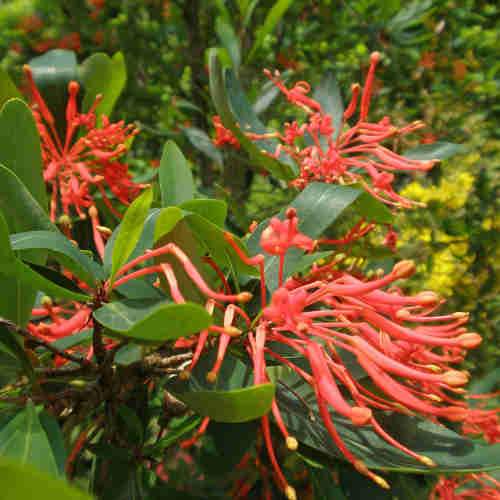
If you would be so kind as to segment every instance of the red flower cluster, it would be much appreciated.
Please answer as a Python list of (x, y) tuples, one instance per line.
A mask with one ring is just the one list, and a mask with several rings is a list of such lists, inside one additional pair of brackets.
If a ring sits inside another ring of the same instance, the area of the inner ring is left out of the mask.
[(468, 474), (460, 478), (453, 477), (447, 478), (443, 476), (439, 480), (430, 495), (429, 500), (465, 500), (469, 499), (476, 500), (500, 500), (500, 482), (488, 474), (483, 473), (481, 474)]
[[(290, 368), (314, 390), (321, 418), (337, 447), (356, 468), (382, 486), (387, 487), (385, 480), (371, 471), (347, 447), (339, 435), (331, 416), (331, 411), (348, 419), (356, 426), (369, 426), (384, 440), (425, 465), (434, 466), (433, 460), (410, 450), (386, 432), (376, 418), (373, 409), (420, 415), (435, 420), (464, 421), (479, 410), (470, 410), (464, 402), (452, 395), (461, 395), (470, 375), (451, 366), (463, 360), (467, 350), (479, 345), (482, 337), (464, 328), (469, 316), (465, 313), (438, 315), (433, 314), (441, 302), (433, 292), (422, 292), (413, 296), (406, 295), (393, 283), (413, 275), (415, 268), (411, 261), (399, 262), (388, 275), (371, 280), (339, 269), (333, 264), (313, 267), (308, 275), (298, 278), (280, 279), (280, 286), (267, 302), (263, 268), (264, 256), (246, 257), (230, 235), (225, 237), (246, 264), (260, 267), (262, 290), (262, 311), (254, 322), (237, 303), (246, 303), (252, 296), (247, 292), (232, 294), (227, 281), (223, 279), (223, 291), (212, 290), (203, 279), (200, 273), (181, 249), (172, 243), (150, 251), (126, 264), (118, 273), (113, 288), (145, 274), (161, 274), (166, 278), (173, 300), (178, 303), (185, 302), (171, 264), (159, 263), (133, 271), (136, 266), (148, 260), (168, 254), (176, 258), (192, 281), (207, 298), (206, 307), (211, 315), (217, 308), (221, 313), (222, 325), (213, 325), (198, 335), (193, 342), (183, 343), (183, 348), (191, 345), (194, 351), (192, 362), (182, 375), (187, 378), (206, 347), (213, 344), (214, 338), (210, 333), (218, 335), (218, 346), (215, 364), (207, 374), (207, 381), (215, 382), (230, 342), (238, 338), (241, 343), (243, 330), (250, 331), (243, 341), (253, 364), (255, 385), (267, 382), (266, 356)], [(273, 220), (261, 236), (261, 245), (269, 254), (283, 256), (291, 247), (312, 250), (315, 242), (297, 230), (298, 219), (294, 210), (289, 210), (285, 221)], [(290, 500), (296, 497), (294, 489), (288, 484), (278, 462), (271, 438), (269, 416), (263, 416), (262, 431), (277, 483)], [(288, 346), (309, 362), (310, 373), (272, 349), (274, 343)], [(276, 401), (272, 408), (273, 416), (290, 450), (298, 447), (297, 440), (288, 433)], [(345, 364), (341, 352), (351, 352), (369, 379), (356, 379)], [(366, 380), (375, 385), (385, 395), (375, 394)], [(194, 439), (203, 433), (208, 423), (206, 418)]]
[[(379, 52), (373, 52), (370, 59), (371, 63), (363, 90), (358, 83), (352, 86), (352, 99), (343, 114), (343, 119), (339, 130), (334, 129), (332, 116), (326, 113), (319, 102), (308, 96), (310, 92), (310, 85), (303, 81), (298, 82), (291, 88), (287, 88), (281, 79), (278, 70), (273, 74), (267, 69), (265, 73), (291, 103), (305, 111), (309, 117), (302, 125), (297, 122), (285, 123), (283, 132), (269, 133), (264, 135), (245, 133), (250, 139), (255, 140), (274, 137), (280, 140), (274, 155), (278, 159), (283, 153), (295, 160), (300, 169), (299, 175), (291, 184), (301, 189), (314, 181), (345, 184), (359, 183), (371, 194), (380, 201), (393, 206), (410, 207), (419, 204), (401, 196), (395, 192), (393, 186), (396, 172), (425, 172), (432, 168), (438, 160), (422, 161), (408, 159), (391, 150), (387, 142), (422, 128), (424, 124), (420, 120), (401, 128), (394, 126), (387, 115), (377, 123), (368, 122), (368, 115), (375, 78), (375, 68), (380, 59)], [(218, 118), (216, 125), (216, 135), (214, 145), (235, 144), (232, 133), (223, 127)], [(354, 126), (349, 127), (348, 122), (354, 115), (358, 107), (358, 100), (360, 92), (359, 115)], [(303, 146), (303, 141), (307, 136), (313, 144)]]
[(79, 113), (77, 107), (77, 97), (79, 90), (79, 84), (73, 81), (68, 84), (69, 97), (66, 109), (66, 133), (64, 139), (59, 137), (54, 117), (50, 111), (35, 84), (30, 68), (25, 66), (25, 73), (28, 79), (33, 101), (32, 109), (41, 138), (44, 167), (44, 180), (50, 186), (52, 195), (50, 209), (51, 220), (56, 220), (59, 204), (64, 214), (69, 215), (72, 207), (81, 218), (86, 218), (83, 210), (95, 204), (90, 188), (97, 188), (107, 206), (115, 215), (120, 216), (111, 203), (106, 193), (105, 186), (109, 188), (113, 194), (121, 203), (128, 204), (144, 186), (132, 182), (127, 165), (117, 161), (127, 150), (126, 143), (138, 132), (133, 125), (125, 125), (123, 121), (112, 124), (106, 116), (102, 116), (102, 127), (97, 126), (95, 109), (103, 97), (98, 96), (87, 113)]

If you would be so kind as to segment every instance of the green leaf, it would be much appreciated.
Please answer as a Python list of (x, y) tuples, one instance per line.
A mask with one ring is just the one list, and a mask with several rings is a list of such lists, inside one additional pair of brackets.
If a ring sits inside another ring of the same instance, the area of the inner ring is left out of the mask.
[(81, 64), (81, 79), (85, 89), (85, 96), (83, 100), (82, 108), (85, 112), (89, 110), (99, 93), (104, 97), (101, 102), (97, 107), (97, 115), (103, 115), (110, 116), (116, 102), (125, 87), (127, 77), (124, 57), (121, 52), (117, 52), (113, 57), (109, 57), (106, 53), (94, 53)]
[(238, 423), (253, 420), (262, 416), (269, 412), (274, 396), (275, 390), (275, 386), (270, 383), (263, 384), (230, 391), (201, 391), (180, 393), (176, 393), (176, 396), (183, 401), (193, 410), (203, 416), (207, 416), (217, 422)]
[(9, 75), (5, 69), (0, 68), (0, 108), (8, 100), (13, 98), (17, 98), (22, 99), (22, 95), (12, 81)]
[(174, 229), (178, 222), (184, 218), (184, 213), (180, 208), (176, 207), (169, 207), (161, 209), (161, 210), (157, 217), (155, 225), (153, 243), (154, 243)]
[(65, 447), (64, 436), (60, 426), (56, 419), (44, 411), (39, 411), (38, 416), (39, 420), (47, 436), (51, 448), (52, 454), (56, 462), (58, 468), (59, 476), (64, 477), (65, 471), (65, 465), (68, 455)]
[(341, 126), (343, 121), (343, 116), (344, 110), (342, 98), (339, 86), (334, 75), (330, 71), (323, 79), (318, 87), (314, 90), (313, 98), (320, 103), (324, 112), (332, 117), (332, 124), (335, 128), (333, 136), (334, 140), (339, 135)]
[(448, 142), (442, 142), (438, 141), (430, 144), (423, 144), (409, 150), (405, 151), (403, 155), (407, 158), (415, 160), (427, 161), (428, 160), (445, 160), (455, 155), (466, 151), (466, 147), (462, 145)]
[(253, 385), (253, 376), (251, 368), (227, 352), (221, 367), (216, 382), (212, 384), (206, 381), (206, 373), (211, 370), (216, 358), (216, 350), (212, 350), (204, 355), (197, 364), (187, 382), (177, 380), (168, 387), (175, 395), (202, 416), (208, 416), (215, 421), (231, 423), (237, 423), (244, 422), (258, 418), (269, 411), (274, 396), (275, 388), (274, 384)]
[(216, 163), (221, 166), (223, 163), (223, 158), (221, 152), (215, 147), (210, 138), (206, 133), (206, 132), (201, 129), (193, 127), (183, 128), (184, 135), (185, 134), (192, 145)]
[(112, 282), (117, 272), (127, 261), (139, 241), (148, 212), (152, 202), (153, 193), (151, 187), (142, 193), (139, 197), (134, 200), (127, 210), (120, 225), (120, 229), (113, 248), (112, 259), (112, 265), (110, 279)]
[(89, 296), (79, 292), (79, 288), (73, 282), (62, 275), (48, 268), (30, 263), (29, 265), (18, 259), (14, 263), (10, 269), (2, 268), (2, 273), (6, 276), (16, 278), (20, 283), (29, 287), (36, 291), (42, 291), (51, 296), (73, 300), (81, 301), (85, 301), (89, 300)]
[(335, 482), (331, 471), (324, 468), (322, 469), (318, 469), (313, 467), (309, 467), (309, 472), (311, 480), (313, 486), (314, 498), (325, 500), (345, 500), (345, 497), (340, 486)]
[(0, 164), (0, 208), (6, 217), (11, 232), (19, 232), (31, 230), (40, 230), (57, 231), (57, 229), (50, 220), (46, 212), (41, 206), (16, 174), (8, 168)]
[(66, 125), (65, 113), (68, 95), (67, 87), (70, 81), (78, 81), (78, 67), (75, 53), (68, 50), (55, 49), (47, 52), (40, 56), (33, 58), (28, 63), (32, 70), (35, 82), (39, 90), (55, 119), (57, 129), (61, 137), (65, 137)]
[(42, 249), (49, 250), (50, 255), (56, 260), (60, 261), (63, 266), (88, 284), (95, 284), (96, 279), (104, 279), (104, 274), (102, 268), (83, 253), (62, 234), (52, 231), (30, 231), (11, 235), (10, 240), (13, 250)]
[(240, 42), (233, 28), (230, 23), (219, 16), (216, 20), (215, 25), (215, 31), (221, 43), (228, 53), (231, 59), (232, 66), (237, 74), (241, 61), (241, 55)]
[[(186, 215), (184, 219), (197, 239), (200, 245), (206, 249), (217, 264), (224, 267), (235, 268), (240, 273), (252, 275), (257, 275), (258, 271), (254, 266), (250, 266), (243, 263), (234, 250), (227, 242), (224, 237), (224, 231), (218, 226), (197, 214)], [(244, 245), (239, 238), (233, 236), (234, 241), (244, 250)]]
[(57, 480), (50, 476), (35, 469), (35, 468), (5, 459), (0, 459), (0, 488), (3, 500), (25, 500), (33, 497), (35, 491), (37, 500), (52, 500), (56, 499), (73, 500), (93, 500), (90, 496), (79, 490), (70, 486), (62, 480)]
[[(39, 133), (32, 113), (28, 106), (20, 99), (11, 99), (6, 102), (0, 112), (0, 162), (12, 171), (26, 187), (38, 204), (46, 211), (47, 203), (46, 190), (42, 173), (43, 169)], [(17, 232), (29, 228), (25, 227), (16, 227)]]
[(112, 302), (93, 312), (94, 318), (107, 329), (124, 337), (150, 342), (162, 342), (168, 340), (173, 340), (185, 336), (191, 335), (207, 328), (212, 322), (212, 318), (202, 306), (193, 303), (177, 304), (166, 304), (161, 302), (124, 300)]
[[(89, 296), (78, 292), (79, 289), (75, 287), (73, 283), (55, 272), (32, 263), (28, 265), (16, 257), (12, 251), (7, 231), (7, 226), (4, 218), (0, 215), (0, 241), (2, 244), (2, 250), (1, 254), (3, 258), (0, 262), (0, 270), (3, 280), (6, 276), (9, 282), (10, 292), (26, 289), (31, 290), (31, 294), (23, 298), (23, 302), (19, 302), (21, 297), (13, 297), (12, 299), (17, 301), (4, 302), (0, 311), (2, 315), (14, 320), (16, 320), (4, 313), (6, 309), (8, 313), (19, 315), (17, 323), (22, 326), (29, 315), (29, 311), (35, 298), (33, 294), (37, 291), (43, 291), (49, 295), (76, 300), (87, 300)], [(19, 288), (15, 288), (12, 283), (14, 277), (17, 281)], [(54, 280), (54, 276), (58, 276), (61, 286)], [(74, 290), (68, 289), (69, 284)], [(8, 295), (9, 290), (5, 291)], [(48, 273), (52, 274), (50, 277)]]
[(225, 220), (227, 216), (227, 205), (224, 201), (215, 199), (195, 199), (183, 203), (179, 206), (184, 210), (198, 214), (211, 222), (221, 228), (224, 228)]
[[(297, 196), (290, 206), (296, 209), (299, 220), (299, 231), (314, 239), (320, 236), (341, 214), (351, 204), (362, 194), (361, 190), (350, 187), (321, 183), (311, 183)], [(248, 247), (251, 255), (263, 252), (266, 256), (265, 264), (266, 284), (270, 291), (274, 291), (278, 286), (278, 276), (279, 258), (275, 256), (269, 256), (260, 248), (260, 238), (263, 231), (267, 226), (269, 221), (265, 220), (259, 225), (248, 241)], [(303, 252), (297, 249), (292, 249), (286, 255), (284, 267), (284, 280), (300, 268)], [(282, 210), (279, 215), (283, 217), (285, 210)]]
[(55, 340), (52, 344), (54, 347), (60, 350), (66, 350), (81, 344), (88, 344), (92, 341), (93, 329), (86, 329), (66, 337)]
[(158, 453), (162, 453), (167, 448), (178, 442), (182, 438), (193, 431), (200, 423), (200, 417), (193, 415), (187, 417), (184, 423), (177, 428), (169, 430), (166, 436), (162, 438), (156, 443), (147, 447), (146, 448), (144, 454), (146, 455)]
[(34, 371), (30, 360), (24, 349), (13, 333), (4, 326), (0, 324), (0, 385), (3, 386), (13, 381), (18, 376), (20, 372), (24, 373), (29, 377), (32, 382), (35, 378)]
[(7, 424), (0, 429), (0, 455), (6, 457), (13, 459), (23, 464), (30, 464), (47, 473), (53, 476), (59, 476), (59, 469), (51, 448), (46, 432), (41, 424), (35, 407), (31, 401), (28, 401), (26, 407), (18, 412)]
[[(437, 467), (433, 468), (426, 467), (387, 443), (368, 427), (356, 427), (352, 423), (336, 414), (332, 414), (332, 419), (341, 438), (349, 449), (370, 468), (402, 472), (427, 473), (435, 474), (445, 472), (472, 472), (499, 468), (498, 460), (500, 445), (489, 445), (467, 439), (444, 427), (419, 418), (393, 414), (385, 416), (378, 414), (378, 419), (384, 429), (396, 439), (417, 453), (427, 456), (436, 462)], [(342, 457), (323, 424), (316, 407), (314, 392), (310, 386), (293, 374), (287, 382), (287, 386), (291, 388), (295, 393), (286, 388), (278, 387), (277, 394), (277, 402), (287, 429), (301, 442), (331, 457)], [(309, 416), (309, 409), (313, 411), (315, 418), (313, 422)], [(297, 394), (301, 396), (302, 400), (298, 399)], [(303, 405), (306, 401), (308, 408)]]
[(267, 14), (263, 24), (257, 30), (257, 35), (253, 45), (248, 56), (247, 62), (249, 62), (254, 56), (258, 48), (261, 46), (267, 35), (273, 32), (275, 28), (293, 2), (293, 0), (277, 0)]
[(290, 180), (296, 177), (297, 168), (290, 159), (286, 157), (286, 163), (262, 153), (261, 150), (274, 154), (278, 141), (266, 140), (252, 141), (246, 137), (242, 131), (257, 133), (266, 133), (267, 130), (257, 117), (245, 96), (238, 81), (229, 68), (225, 73), (218, 58), (217, 49), (210, 49), (209, 56), (210, 92), (218, 114), (225, 127), (232, 131), (255, 164), (255, 168), (261, 167), (268, 171), (278, 179)]
[(174, 142), (169, 140), (164, 146), (160, 161), (159, 172), (159, 179), (162, 203), (163, 207), (178, 205), (186, 201), (193, 199), (195, 190), (194, 181), (192, 173), (188, 163), (181, 151)]
[[(268, 81), (261, 87), (261, 92), (255, 101), (252, 107), (255, 114), (258, 115), (266, 110), (272, 103), (281, 93), (280, 89), (272, 81)], [(281, 74), (281, 80), (286, 83), (292, 71), (287, 70)]]
[[(143, 228), (138, 241), (132, 253), (129, 257), (129, 260), (143, 254), (145, 250), (151, 248), (154, 242), (154, 232), (157, 218), (160, 213), (160, 209), (150, 209), (144, 223)], [(105, 274), (109, 274), (112, 266), (112, 256), (115, 243), (122, 226), (119, 224), (115, 229), (106, 244), (103, 262), (103, 266)]]

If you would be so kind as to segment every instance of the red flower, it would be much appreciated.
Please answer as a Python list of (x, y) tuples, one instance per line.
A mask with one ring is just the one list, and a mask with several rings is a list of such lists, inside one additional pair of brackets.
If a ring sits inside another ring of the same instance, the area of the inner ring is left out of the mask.
[[(352, 86), (352, 99), (343, 114), (343, 119), (339, 130), (334, 130), (332, 117), (325, 112), (320, 103), (309, 96), (311, 86), (305, 81), (298, 82), (291, 88), (287, 88), (282, 81), (278, 70), (273, 74), (265, 69), (265, 73), (287, 98), (293, 104), (305, 111), (309, 118), (300, 126), (296, 121), (285, 124), (284, 131), (262, 135), (250, 133), (246, 134), (252, 140), (273, 137), (278, 138), (281, 142), (276, 149), (274, 156), (278, 158), (283, 154), (289, 155), (298, 165), (300, 169), (299, 175), (291, 184), (301, 189), (314, 181), (345, 184), (359, 183), (371, 194), (380, 201), (394, 206), (409, 207), (419, 204), (402, 197), (395, 192), (393, 186), (396, 172), (428, 171), (438, 160), (421, 161), (408, 159), (391, 150), (386, 142), (422, 128), (424, 124), (418, 121), (401, 128), (394, 126), (388, 116), (375, 123), (368, 121), (368, 114), (375, 81), (375, 70), (380, 57), (378, 51), (371, 55), (370, 66), (363, 90), (357, 83)], [(347, 124), (358, 108), (358, 99), (360, 92), (359, 116), (354, 126), (347, 128)], [(312, 145), (302, 146), (300, 141), (307, 134), (312, 141)]]
[(212, 121), (215, 128), (216, 136), (213, 142), (216, 147), (221, 147), (227, 144), (237, 149), (241, 148), (238, 140), (230, 130), (225, 128), (222, 124), (220, 117), (217, 115), (212, 117)]
[(94, 206), (93, 189), (97, 189), (101, 194), (105, 203), (115, 215), (120, 216), (111, 204), (105, 190), (107, 186), (120, 202), (127, 204), (139, 193), (143, 186), (132, 182), (127, 165), (117, 161), (127, 150), (126, 143), (138, 132), (133, 125), (126, 126), (123, 121), (112, 124), (106, 116), (102, 117), (101, 127), (97, 128), (95, 111), (102, 97), (98, 96), (87, 113), (79, 113), (77, 109), (77, 97), (80, 85), (76, 82), (70, 82), (68, 89), (69, 97), (66, 109), (66, 134), (64, 138), (60, 138), (55, 125), (55, 120), (38, 90), (34, 82), (30, 68), (25, 65), (25, 73), (28, 79), (33, 101), (32, 108), (42, 142), (42, 153), (44, 165), (44, 180), (50, 187), (52, 192), (50, 211), (51, 219), (55, 221), (60, 208), (64, 214), (70, 214), (70, 209), (74, 209), (81, 218), (85, 218), (84, 210)]
[(469, 499), (478, 500), (500, 500), (500, 482), (488, 474), (482, 473), (468, 474), (462, 477), (441, 477), (429, 496), (429, 500), (465, 500)]
[[(379, 423), (373, 410), (418, 414), (429, 419), (468, 422), (477, 413), (452, 394), (462, 394), (469, 377), (467, 372), (452, 367), (463, 360), (467, 350), (478, 346), (482, 337), (465, 329), (468, 318), (467, 313), (436, 315), (435, 311), (441, 302), (434, 292), (423, 292), (409, 297), (393, 286), (395, 282), (409, 277), (416, 271), (412, 261), (401, 261), (386, 275), (371, 280), (340, 269), (335, 263), (313, 268), (305, 276), (287, 279), (273, 294), (267, 304), (264, 270), (264, 256), (247, 257), (230, 235), (226, 233), (226, 239), (246, 264), (258, 266), (261, 274), (262, 309), (253, 321), (237, 303), (244, 303), (252, 298), (248, 292), (233, 294), (222, 272), (218, 272), (222, 283), (220, 292), (207, 286), (199, 271), (179, 247), (171, 243), (150, 251), (128, 263), (119, 270), (113, 288), (145, 274), (161, 274), (166, 278), (172, 299), (179, 304), (185, 302), (171, 264), (161, 263), (133, 271), (136, 266), (148, 260), (167, 254), (175, 258), (206, 299), (206, 308), (211, 315), (219, 308), (222, 325), (215, 324), (195, 337), (196, 342), (182, 343), (185, 347), (191, 345), (194, 352), (191, 364), (181, 375), (187, 378), (206, 347), (217, 342), (217, 356), (213, 367), (206, 375), (208, 382), (215, 382), (230, 343), (236, 338), (243, 342), (253, 365), (255, 385), (268, 382), (266, 363), (269, 358), (293, 370), (315, 393), (320, 416), (332, 439), (348, 461), (358, 470), (383, 487), (389, 487), (385, 480), (368, 469), (345, 444), (336, 429), (330, 412), (341, 415), (357, 426), (370, 426), (383, 440), (431, 468), (435, 463), (429, 458), (418, 454), (397, 441)], [(298, 231), (298, 220), (294, 210), (289, 210), (285, 221), (275, 220), (262, 235), (263, 247), (281, 258), (292, 246), (310, 250), (314, 245), (313, 241)], [(281, 469), (272, 443), (269, 416), (261, 418), (261, 430), (277, 484), (289, 499), (296, 498), (295, 491), (288, 483)], [(276, 400), (271, 407), (274, 418), (289, 450), (296, 450), (299, 442), (287, 431)], [(285, 358), (275, 349), (274, 345), (286, 345), (309, 363), (311, 371), (307, 372), (289, 357)], [(340, 352), (346, 351), (353, 355), (368, 377), (363, 378), (353, 377)], [(205, 431), (208, 422), (206, 418), (196, 435), (185, 443), (187, 447)], [(378, 393), (373, 392), (372, 386), (378, 387)], [(242, 338), (245, 328), (249, 332)]]

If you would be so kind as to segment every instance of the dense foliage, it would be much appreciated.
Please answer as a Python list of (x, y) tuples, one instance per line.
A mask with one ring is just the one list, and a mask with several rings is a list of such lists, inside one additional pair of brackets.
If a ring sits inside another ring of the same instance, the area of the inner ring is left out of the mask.
[(0, 462), (3, 489), (11, 499), (25, 498), (28, 483), (44, 497), (85, 498), (86, 492), (98, 498), (347, 498), (498, 498), (498, 439), (498, 249), (498, 63), (495, 52), (499, 8), (494, 2), (414, 1), (297, 2), (128, 0), (78, 1), (17, 0), (0, 6), (0, 235), (2, 239), (0, 319)]

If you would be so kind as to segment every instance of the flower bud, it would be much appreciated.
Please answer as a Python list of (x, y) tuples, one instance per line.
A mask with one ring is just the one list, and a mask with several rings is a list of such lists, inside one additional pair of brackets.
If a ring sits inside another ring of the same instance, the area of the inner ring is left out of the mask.
[(358, 426), (362, 426), (367, 424), (371, 420), (372, 416), (372, 411), (368, 408), (360, 407), (354, 406), (356, 407), (352, 407), (351, 416), (350, 418), (354, 425)]
[(284, 493), (287, 499), (288, 500), (297, 500), (297, 497), (295, 489), (290, 485), (287, 485), (285, 488)]
[(454, 370), (449, 370), (442, 375), (442, 379), (444, 383), (448, 385), (453, 387), (457, 387), (462, 386), (468, 383), (469, 379), (468, 375), (462, 371)]
[(206, 379), (208, 383), (213, 384), (216, 382), (217, 378), (217, 373), (211, 371), (206, 374)]
[(414, 274), (416, 269), (415, 263), (411, 260), (404, 260), (397, 263), (392, 270), (392, 274), (398, 279), (403, 279), (408, 278)]
[(242, 332), (239, 328), (232, 326), (228, 326), (224, 327), (224, 329), (227, 334), (232, 337), (236, 337), (240, 336)]
[(472, 332), (468, 333), (466, 333), (459, 336), (458, 339), (463, 347), (467, 349), (471, 349), (475, 348), (480, 345), (482, 341), (482, 338), (478, 333)]
[(246, 292), (242, 292), (237, 295), (237, 301), (241, 303), (245, 303), (250, 301), (252, 299), (253, 295), (249, 292), (245, 291)]
[(435, 305), (438, 303), (439, 299), (438, 295), (435, 293), (431, 291), (425, 291), (420, 293), (415, 297), (419, 299), (419, 304), (423, 306), (430, 306)]
[(66, 214), (64, 214), (59, 217), (58, 222), (61, 226), (67, 227), (71, 227), (71, 218)]
[(288, 436), (286, 439), (286, 444), (287, 448), (291, 451), (296, 451), (298, 448), (298, 442), (296, 438), (292, 436)]
[(408, 310), (404, 309), (401, 309), (396, 312), (396, 318), (402, 320), (407, 320), (411, 315), (411, 314)]
[(49, 308), (53, 306), (53, 302), (51, 298), (49, 296), (45, 295), (41, 298), (41, 300), (40, 302), (43, 307)]

